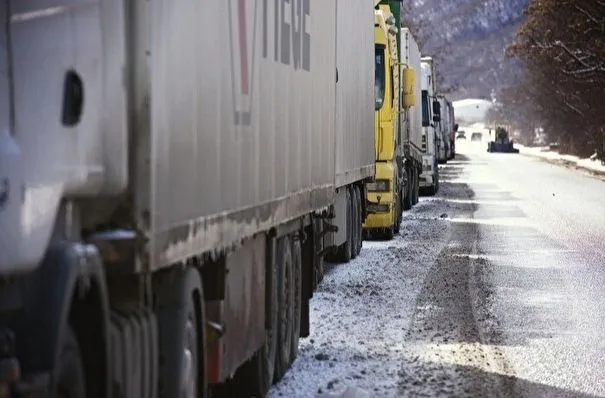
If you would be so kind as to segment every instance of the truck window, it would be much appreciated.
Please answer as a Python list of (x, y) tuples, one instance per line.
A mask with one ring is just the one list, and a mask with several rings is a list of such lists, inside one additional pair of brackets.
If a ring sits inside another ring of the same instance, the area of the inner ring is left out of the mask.
[(384, 103), (385, 91), (385, 46), (381, 45), (376, 45), (375, 48), (375, 110), (381, 109)]
[(429, 104), (429, 100), (428, 91), (426, 90), (422, 90), (422, 126), (427, 128), (430, 124)]

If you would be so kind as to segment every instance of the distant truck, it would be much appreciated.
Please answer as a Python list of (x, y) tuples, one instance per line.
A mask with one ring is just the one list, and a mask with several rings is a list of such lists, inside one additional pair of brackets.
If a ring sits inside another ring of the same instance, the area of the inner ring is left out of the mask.
[(421, 84), (421, 55), (419, 47), (409, 28), (403, 27), (400, 32), (401, 38), (403, 76), (404, 82), (403, 102), (405, 106), (402, 109), (401, 127), (403, 139), (403, 148), (405, 159), (405, 166), (408, 182), (404, 202), (404, 210), (408, 210), (414, 205), (418, 203), (419, 195), (420, 174), (422, 173), (423, 149), (422, 104), (420, 100), (422, 91)]
[(55, 0), (51, 9), (43, 1), (0, 3), (0, 13), (5, 29), (0, 37), (0, 265), (0, 396), (40, 396), (149, 398), (200, 397), (210, 388), (235, 377), (241, 396), (264, 396), (273, 382), (280, 380), (296, 357), (299, 338), (309, 334), (309, 302), (321, 273), (323, 255), (339, 251), (345, 259), (358, 253), (366, 181), (374, 175), (373, 99), (374, 5), (364, 0), (247, 1), (239, 0), (174, 1), (92, 1), (77, 5), (71, 0)]
[(423, 163), (422, 173), (420, 176), (420, 185), (421, 193), (428, 195), (435, 195), (439, 189), (439, 174), (438, 163), (441, 139), (439, 135), (438, 126), (441, 120), (441, 110), (436, 91), (434, 62), (432, 57), (422, 57), (421, 62), (421, 67), (422, 71), (421, 82), (422, 92), (421, 96), (422, 106), (422, 115), (423, 137), (422, 135)]
[(458, 133), (459, 125), (456, 121), (455, 110), (453, 103), (448, 101), (448, 113), (451, 117), (450, 126), (450, 137), (449, 135), (450, 143), (450, 148), (448, 156), (448, 160), (454, 159), (456, 155), (456, 134)]
[(440, 140), (439, 163), (444, 164), (455, 156), (455, 134), (457, 130), (457, 126), (455, 123), (454, 109), (451, 102), (443, 95), (438, 95), (438, 102), (439, 100), (441, 114), (440, 121), (437, 126), (438, 133)]

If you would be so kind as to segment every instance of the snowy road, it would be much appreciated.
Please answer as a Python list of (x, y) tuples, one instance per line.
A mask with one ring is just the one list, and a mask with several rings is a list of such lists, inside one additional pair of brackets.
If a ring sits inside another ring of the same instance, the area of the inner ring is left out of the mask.
[(302, 341), (299, 357), (282, 382), (271, 390), (269, 397), (313, 397), (320, 393), (338, 394), (348, 386), (359, 387), (377, 397), (414, 396), (507, 396), (546, 397), (571, 396), (588, 397), (605, 395), (605, 254), (602, 250), (605, 234), (605, 183), (577, 172), (518, 155), (486, 154), (484, 145), (459, 144), (459, 157), (441, 169), (442, 187), (437, 197), (422, 199), (419, 205), (405, 215), (400, 236), (390, 242), (365, 242), (362, 254), (349, 264), (334, 266), (328, 273), (312, 301), (312, 335)]

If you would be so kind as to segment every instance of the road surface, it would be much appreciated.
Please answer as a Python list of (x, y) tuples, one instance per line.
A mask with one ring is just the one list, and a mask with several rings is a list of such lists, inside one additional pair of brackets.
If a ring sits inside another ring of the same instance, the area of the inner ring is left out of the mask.
[(301, 341), (299, 357), (282, 382), (272, 388), (268, 397), (314, 397), (320, 394), (340, 394), (348, 387), (357, 387), (376, 397), (414, 396), (565, 397), (605, 397), (605, 252), (605, 182), (578, 172), (519, 155), (485, 153), (485, 144), (458, 143), (459, 156), (441, 168), (442, 187), (437, 197), (423, 198), (415, 208), (405, 214), (400, 236), (389, 242), (365, 242), (362, 254), (351, 263), (332, 266), (312, 301), (312, 336)]

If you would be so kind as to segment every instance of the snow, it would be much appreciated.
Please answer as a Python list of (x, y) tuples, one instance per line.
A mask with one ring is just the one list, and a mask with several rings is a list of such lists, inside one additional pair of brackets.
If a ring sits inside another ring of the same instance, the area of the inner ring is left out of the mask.
[(555, 151), (550, 150), (549, 147), (528, 147), (516, 144), (515, 145), (520, 149), (520, 153), (524, 155), (531, 156), (554, 162), (560, 163), (580, 169), (598, 174), (605, 174), (605, 165), (603, 165), (597, 160), (593, 160), (589, 158), (582, 159), (576, 156), (561, 154)]
[(423, 328), (424, 317), (440, 309), (419, 304), (417, 299), (427, 293), (426, 279), (444, 248), (450, 244), (455, 217), (467, 218), (469, 214), (460, 214), (459, 208), (469, 209), (469, 203), (450, 202), (441, 196), (448, 194), (448, 186), (444, 184), (438, 197), (424, 198), (412, 211), (404, 213), (400, 234), (390, 241), (365, 241), (361, 254), (349, 263), (331, 265), (311, 302), (311, 335), (300, 342), (298, 357), (282, 381), (271, 389), (267, 397), (300, 397), (343, 396), (348, 388), (358, 388), (374, 397), (387, 397), (398, 396), (410, 389), (426, 392), (437, 391), (445, 385), (454, 384), (451, 388), (455, 393), (459, 379), (450, 369), (443, 369), (431, 346), (433, 339), (449, 335), (446, 331), (435, 337), (436, 330), (432, 327)]

